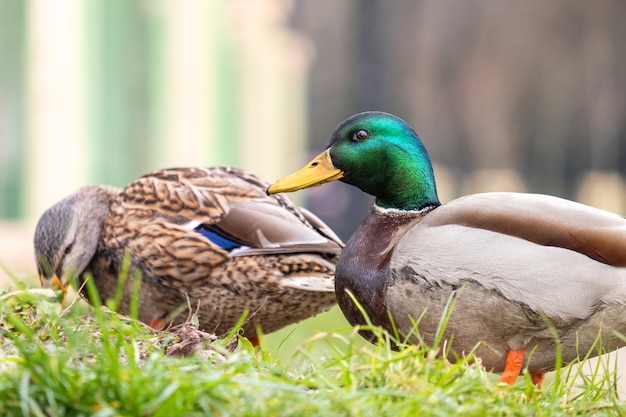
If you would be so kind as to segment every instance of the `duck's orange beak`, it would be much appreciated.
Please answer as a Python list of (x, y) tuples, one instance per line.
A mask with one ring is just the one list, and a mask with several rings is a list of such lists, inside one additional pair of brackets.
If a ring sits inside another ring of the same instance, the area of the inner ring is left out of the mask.
[(42, 288), (50, 289), (55, 290), (60, 290), (64, 293), (66, 293), (68, 288), (68, 284), (63, 284), (62, 282), (56, 274), (53, 274), (53, 277), (47, 278), (42, 275), (40, 277), (40, 281)]
[(320, 154), (298, 171), (277, 181), (267, 189), (267, 195), (284, 192), (290, 192), (310, 187), (315, 185), (319, 185), (340, 179), (344, 176), (344, 173), (333, 165), (330, 155), (330, 148)]
[[(68, 285), (62, 283), (61, 279), (54, 273), (52, 277), (48, 278), (40, 274), (40, 281), (42, 288), (46, 289), (50, 289), (57, 292), (57, 296), (58, 300), (62, 305), (65, 303), (65, 299), (67, 295)], [(60, 295), (58, 292), (56, 291), (60, 291)]]

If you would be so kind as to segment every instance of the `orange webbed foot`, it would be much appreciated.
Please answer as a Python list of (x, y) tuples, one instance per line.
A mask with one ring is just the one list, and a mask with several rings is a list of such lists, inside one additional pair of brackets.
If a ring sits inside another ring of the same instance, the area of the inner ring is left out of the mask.
[(161, 317), (162, 318), (152, 318), (149, 323), (150, 327), (156, 330), (160, 330), (164, 328), (165, 323), (165, 319)]
[(258, 336), (252, 336), (254, 337), (249, 337), (248, 340), (252, 345), (254, 348), (258, 348), (260, 344), (260, 341)]
[(513, 385), (521, 372), (524, 361), (524, 350), (508, 350), (504, 370), (498, 382), (501, 383), (505, 383), (509, 385)]
[(537, 389), (541, 389), (542, 387), (545, 376), (545, 373), (541, 372), (531, 372), (530, 374), (532, 382), (536, 387)]
[[(498, 382), (501, 383), (505, 383), (512, 386), (521, 372), (524, 361), (524, 350), (509, 350), (506, 357), (505, 368)], [(546, 374), (542, 372), (531, 372), (530, 374), (532, 382), (538, 389), (541, 389)]]

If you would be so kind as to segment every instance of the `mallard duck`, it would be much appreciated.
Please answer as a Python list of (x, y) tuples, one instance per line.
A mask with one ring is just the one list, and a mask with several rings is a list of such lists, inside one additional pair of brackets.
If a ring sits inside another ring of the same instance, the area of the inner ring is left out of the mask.
[[(243, 327), (244, 334), (254, 340), (257, 326), (269, 333), (330, 308), (335, 304), (333, 277), (337, 258), (343, 246), (341, 240), (316, 216), (281, 196), (266, 197), (265, 191), (269, 183), (238, 169), (222, 167), (166, 169), (143, 176), (123, 189), (99, 185), (84, 187), (45, 211), (35, 228), (34, 245), (39, 274), (44, 287), (67, 288), (69, 276), (83, 277), (86, 271), (92, 274), (101, 299), (114, 299), (125, 254), (130, 253), (131, 267), (119, 311), (128, 312), (134, 271), (142, 272), (138, 319), (155, 327), (161, 327), (168, 316), (190, 300), (193, 312), (197, 312), (201, 328), (219, 335), (229, 331), (247, 309), (251, 315)], [(182, 321), (188, 315), (182, 314), (177, 320)]]
[(395, 327), (403, 337), (412, 337), (415, 323), (423, 340), (431, 345), (447, 302), (453, 297), (456, 303), (444, 333), (451, 361), (472, 350), (488, 370), (502, 373), (500, 382), (513, 384), (523, 367), (527, 368), (534, 382), (540, 386), (545, 372), (555, 368), (557, 335), (564, 364), (572, 361), (592, 348), (599, 334), (605, 349), (614, 349), (626, 344), (614, 331), (626, 333), (626, 220), (618, 215), (552, 196), (533, 194), (500, 192), (469, 195), (442, 205), (439, 200), (430, 159), (419, 137), (407, 123), (392, 115), (379, 112), (367, 112), (352, 116), (339, 125), (332, 134), (326, 150), (297, 172), (278, 181), (268, 189), (268, 194), (292, 191), (335, 180), (353, 185), (376, 197), (374, 206), (347, 243), (337, 264), (335, 282), (338, 303), (351, 325), (366, 324), (349, 293), (359, 302), (373, 323), (393, 332)]

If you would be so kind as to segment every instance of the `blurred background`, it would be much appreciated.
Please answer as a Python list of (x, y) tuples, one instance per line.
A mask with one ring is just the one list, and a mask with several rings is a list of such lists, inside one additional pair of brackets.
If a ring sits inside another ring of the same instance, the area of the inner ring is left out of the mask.
[[(395, 113), (410, 123), (421, 136), (432, 157), (442, 202), (467, 193), (491, 190), (527, 191), (554, 194), (626, 215), (626, 24), (626, 3), (622, 0), (534, 0), (503, 3), (496, 0), (206, 0), (0, 0), (0, 267), (0, 281), (8, 282), (7, 273), (36, 282), (31, 243), (35, 222), (46, 208), (84, 184), (102, 183), (123, 186), (140, 175), (159, 168), (190, 165), (236, 165), (273, 180), (293, 171), (322, 150), (334, 126), (353, 113), (374, 109)], [(344, 184), (334, 183), (291, 196), (321, 216), (346, 240), (370, 207), (371, 198)]]

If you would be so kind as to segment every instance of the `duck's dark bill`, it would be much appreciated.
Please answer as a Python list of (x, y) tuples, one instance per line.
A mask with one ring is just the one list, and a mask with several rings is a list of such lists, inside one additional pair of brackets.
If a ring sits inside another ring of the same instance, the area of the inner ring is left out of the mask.
[(284, 192), (290, 192), (337, 180), (343, 178), (343, 172), (335, 167), (332, 162), (329, 149), (328, 149), (316, 157), (304, 167), (295, 173), (281, 179), (277, 181), (267, 189), (267, 195)]

